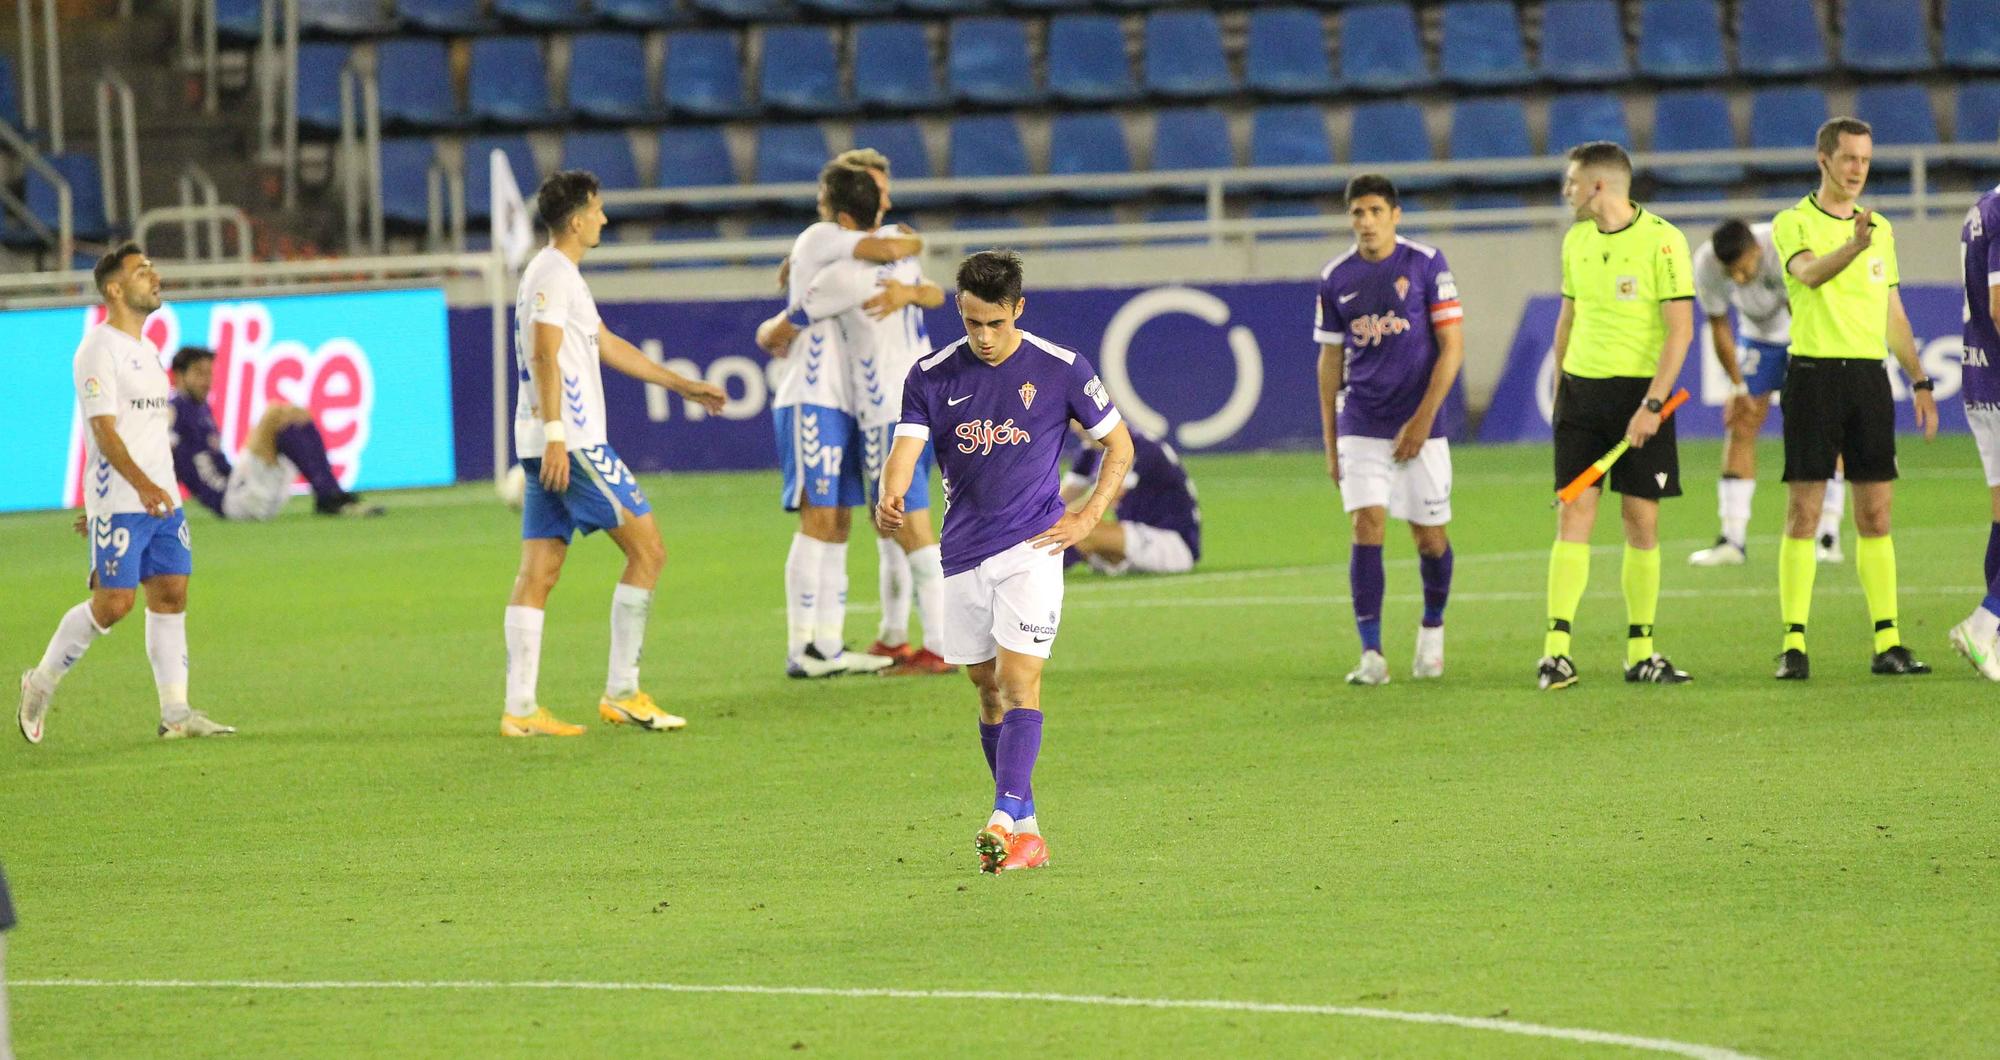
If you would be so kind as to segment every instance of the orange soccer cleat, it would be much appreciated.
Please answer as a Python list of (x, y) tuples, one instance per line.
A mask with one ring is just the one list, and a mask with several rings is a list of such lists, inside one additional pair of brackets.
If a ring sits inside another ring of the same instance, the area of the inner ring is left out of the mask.
[(584, 734), (586, 730), (583, 726), (570, 724), (557, 719), (544, 708), (537, 708), (536, 713), (523, 717), (504, 713), (500, 732), (504, 737), (575, 736)]
[(915, 651), (884, 672), (883, 676), (923, 676), (957, 673), (958, 667), (946, 661), (939, 655), (926, 648)]
[(1049, 856), (1045, 841), (1039, 834), (1023, 833), (1012, 836), (1007, 855), (1000, 864), (998, 871), (1003, 872), (1024, 869), (1032, 869), (1044, 867), (1048, 864)]
[(1001, 863), (1007, 858), (1012, 837), (1009, 832), (997, 824), (989, 824), (975, 836), (975, 847), (981, 862), (980, 869), (981, 873), (997, 873), (1000, 869)]
[(893, 646), (888, 645), (879, 639), (866, 650), (865, 654), (884, 657), (891, 659), (898, 663), (903, 663), (919, 654), (919, 649), (907, 641), (899, 645)]

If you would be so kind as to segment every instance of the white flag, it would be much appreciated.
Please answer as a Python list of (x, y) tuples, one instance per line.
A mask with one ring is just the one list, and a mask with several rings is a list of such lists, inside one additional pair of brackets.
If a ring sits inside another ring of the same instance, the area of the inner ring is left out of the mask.
[(491, 174), (489, 207), (492, 229), (492, 245), (502, 253), (510, 268), (519, 269), (535, 250), (533, 223), (505, 153), (495, 148), (490, 157)]

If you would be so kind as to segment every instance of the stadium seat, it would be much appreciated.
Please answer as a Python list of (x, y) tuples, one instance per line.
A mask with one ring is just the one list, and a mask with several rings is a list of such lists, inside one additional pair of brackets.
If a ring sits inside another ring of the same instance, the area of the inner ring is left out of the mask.
[(788, 0), (686, 0), (695, 11), (722, 19), (740, 22), (753, 22), (768, 23), (788, 21), (792, 14)]
[[(1050, 127), (1049, 174), (1055, 176), (1074, 176), (1111, 173), (1130, 173), (1133, 169), (1123, 125), (1116, 114), (1108, 112), (1064, 113), (1053, 116)], [(1070, 197), (1095, 202), (1114, 201), (1133, 197), (1136, 188), (1107, 189), (1093, 186), (1086, 180), (1079, 180), (1066, 192)]]
[[(1317, 104), (1269, 104), (1253, 112), (1250, 148), (1250, 166), (1255, 167), (1333, 165), (1333, 154), (1322, 111)], [(1301, 195), (1317, 194), (1325, 190), (1323, 181), (1292, 181), (1262, 185), (1270, 190)]]
[[(1719, 90), (1687, 89), (1659, 93), (1653, 123), (1654, 150), (1662, 152), (1728, 150), (1739, 148), (1727, 99)], [(1744, 180), (1746, 170), (1741, 164), (1698, 164), (1657, 167), (1651, 171), (1659, 180), (1676, 185), (1724, 185)]]
[[(1722, 187), (1710, 185), (1689, 185), (1685, 186), (1663, 186), (1657, 189), (1652, 197), (1652, 201), (1663, 202), (1716, 202), (1725, 201), (1730, 197), (1728, 191)], [(1785, 193), (1789, 195), (1793, 191), (1788, 188)]]
[[(668, 126), (658, 133), (658, 168), (655, 186), (662, 188), (688, 188), (732, 185), (739, 182), (722, 127), (710, 125)], [(722, 212), (728, 208), (708, 203), (675, 208), (697, 213)]]
[(994, 6), (993, 0), (901, 0), (901, 7), (913, 14), (940, 17), (980, 14)]
[(2000, 71), (2000, 0), (1945, 0), (1942, 23), (1945, 65), (1953, 69), (1977, 71)]
[(1716, 0), (1644, 0), (1639, 15), (1638, 70), (1643, 76), (1664, 80), (1702, 80), (1720, 78), (1727, 73), (1721, 26), (1721, 9)]
[(493, 13), (509, 22), (527, 29), (544, 31), (572, 28), (588, 25), (595, 19), (585, 0), (492, 0)]
[(1196, 99), (1227, 95), (1236, 88), (1224, 55), (1220, 26), (1214, 12), (1205, 10), (1154, 11), (1145, 22), (1143, 67), (1145, 88), (1150, 94), (1175, 99)]
[[(1349, 147), (1350, 162), (1357, 166), (1403, 163), (1432, 163), (1436, 161), (1435, 149), (1426, 126), (1422, 104), (1408, 100), (1390, 100), (1358, 104), (1352, 109), (1353, 123)], [(1447, 183), (1447, 179), (1433, 173), (1417, 173), (1393, 178), (1399, 188), (1435, 188)]]
[(394, 23), (387, 14), (380, 0), (316, 0), (299, 5), (299, 31), (306, 35), (335, 35), (364, 36), (386, 33), (394, 29)]
[[(791, 216), (777, 218), (762, 218), (751, 221), (745, 230), (745, 238), (758, 239), (781, 238), (788, 241), (794, 240), (804, 226), (801, 219)], [(742, 263), (757, 266), (775, 266), (783, 259), (782, 255), (752, 256)]]
[[(1151, 210), (1144, 216), (1147, 223), (1181, 223), (1207, 220), (1206, 205), (1197, 203), (1187, 203), (1162, 206)], [(1157, 237), (1146, 240), (1146, 245), (1153, 246), (1200, 244), (1208, 242), (1206, 236), (1185, 235)]]
[[(70, 187), (72, 234), (77, 241), (104, 242), (111, 238), (111, 230), (105, 211), (100, 171), (95, 156), (75, 152), (47, 156), (48, 163)], [(52, 230), (58, 227), (59, 219), (57, 187), (35, 170), (29, 169), (24, 176), (24, 204), (29, 212)]]
[[(948, 175), (953, 178), (999, 177), (1027, 176), (1031, 172), (1017, 122), (1012, 116), (1003, 114), (966, 116), (953, 119), (949, 132)], [(1021, 193), (999, 191), (981, 193), (976, 197), (983, 201), (1023, 201), (1031, 196)]]
[[(1985, 81), (1961, 84), (1956, 94), (1954, 129), (1954, 139), (1959, 142), (2000, 142), (2000, 81)], [(1987, 162), (1986, 169), (1999, 168)]]
[[(340, 127), (340, 91), (341, 75), (352, 54), (351, 46), (338, 42), (303, 42), (298, 49), (298, 116), (302, 129), (318, 132), (337, 132)], [(11, 90), (12, 82), (4, 68), (4, 60), (0, 60), (0, 77), (7, 77), (0, 84), (0, 98)], [(4, 108), (0, 106), (0, 118), (19, 128), (18, 113), (9, 118)]]
[[(1072, 207), (1051, 211), (1047, 224), (1056, 227), (1091, 227), (1118, 224), (1119, 220), (1111, 207)], [(1117, 246), (1116, 241), (1098, 240), (1081, 240), (1073, 242), (1065, 242), (1045, 244), (1052, 249), (1107, 249)]]
[(670, 112), (704, 118), (725, 118), (739, 116), (746, 112), (738, 34), (724, 30), (694, 30), (669, 33), (667, 45), (665, 79), (665, 102)]
[[(858, 122), (853, 128), (853, 145), (857, 148), (874, 148), (889, 158), (894, 176), (898, 181), (931, 178), (934, 174), (922, 131), (913, 120)], [(899, 216), (909, 211), (939, 204), (944, 198), (936, 193), (905, 193), (897, 189), (892, 196), (891, 215)]]
[[(1531, 205), (1526, 195), (1519, 191), (1482, 190), (1465, 192), (1458, 195), (1451, 201), (1451, 208), (1463, 211), (1518, 209)], [(1453, 231), (1480, 232), (1511, 231), (1523, 230), (1530, 226), (1521, 223), (1477, 222), (1455, 227)]]
[(408, 28), (427, 33), (458, 35), (472, 35), (491, 32), (496, 25), (483, 14), (481, 0), (397, 0), (395, 7), (399, 20)]
[[(1455, 161), (1534, 157), (1525, 108), (1520, 100), (1503, 97), (1461, 99), (1453, 105), (1448, 157)], [(1549, 180), (1547, 173), (1524, 173), (1466, 177), (1467, 183), (1485, 187), (1515, 187), (1532, 184), (1547, 185)]]
[(216, 22), (218, 36), (226, 41), (251, 42), (259, 40), (261, 35), (263, 0), (216, 0)]
[(853, 36), (853, 75), (855, 100), (863, 106), (896, 109), (921, 109), (939, 107), (945, 101), (932, 60), (924, 23), (909, 21), (859, 22)]
[(1000, 0), (1004, 6), (1011, 9), (1031, 13), (1048, 14), (1056, 12), (1086, 10), (1090, 5), (1088, 0)]
[(1514, 86), (1527, 83), (1534, 78), (1526, 57), (1518, 15), (1513, 0), (1458, 0), (1442, 7), (1442, 43), (1440, 57), (1440, 79), (1449, 84), (1470, 87)]
[(457, 103), (450, 79), (449, 62), (445, 44), (441, 40), (404, 38), (382, 41), (375, 46), (377, 71), (394, 71), (394, 76), (378, 76), (380, 116), (385, 127), (423, 129), (451, 128), (464, 125), (468, 119)]
[[(1161, 171), (1235, 168), (1236, 162), (1226, 117), (1221, 111), (1210, 108), (1170, 108), (1157, 111), (1153, 139), (1152, 169)], [(1194, 189), (1178, 187), (1176, 194), (1190, 194)]]
[(1050, 19), (1047, 44), (1048, 89), (1056, 101), (1101, 104), (1135, 100), (1138, 96), (1126, 50), (1124, 32), (1117, 16), (1073, 13)]
[(472, 43), (469, 84), (471, 113), (477, 119), (499, 124), (518, 125), (546, 124), (558, 119), (562, 112), (553, 106), (546, 64), (538, 38), (523, 36), (478, 37)]
[(427, 225), (429, 197), (428, 172), (436, 157), (434, 142), (427, 137), (386, 137), (380, 141), (380, 160), (382, 176), (382, 214), (387, 225), (405, 228)]
[[(19, 133), (25, 129), (16, 91), (17, 77), (10, 58), (4, 54), (0, 54), (0, 121)], [(305, 73), (301, 71), (301, 95), (305, 90)], [(305, 47), (301, 47), (301, 65), (305, 63)]]
[(1548, 0), (1543, 6), (1543, 31), (1540, 69), (1545, 78), (1564, 84), (1598, 84), (1626, 80), (1631, 74), (1616, 0)]
[(1549, 104), (1548, 154), (1562, 154), (1578, 144), (1600, 140), (1610, 140), (1631, 150), (1632, 144), (1623, 104), (1617, 95), (1609, 92), (1576, 92), (1556, 96)]
[[(1792, 86), (1763, 89), (1754, 94), (1751, 101), (1750, 148), (1812, 148), (1816, 130), (1829, 117), (1827, 99), (1820, 88)], [(1774, 175), (1808, 175), (1817, 172), (1815, 162), (1808, 160), (1794, 163), (1761, 163), (1752, 167), (1756, 173)]]
[[(622, 130), (567, 133), (562, 140), (561, 169), (586, 169), (598, 178), (601, 187), (606, 190), (629, 190), (643, 187), (628, 135)], [(663, 208), (638, 205), (606, 206), (606, 217), (614, 223), (659, 216)], [(524, 187), (524, 195), (532, 193)]]
[(532, 200), (541, 182), (533, 151), (525, 136), (517, 134), (476, 136), (469, 138), (464, 144), (463, 165), (466, 217), (471, 221), (486, 221), (490, 215), (491, 179), (490, 155), (493, 150), (503, 151), (524, 198)]
[(759, 102), (765, 109), (800, 115), (829, 114), (849, 109), (850, 105), (840, 88), (840, 79), (833, 40), (828, 30), (815, 26), (767, 27), (763, 32), (763, 52)]
[(1921, 8), (1908, 0), (1844, 0), (1840, 55), (1842, 65), (1851, 69), (1872, 73), (1913, 73), (1932, 70), (1937, 64), (1929, 44), (1926, 18)]
[(757, 130), (754, 181), (761, 184), (784, 183), (813, 183), (817, 181), (819, 172), (831, 155), (824, 132), (816, 123), (765, 123)]
[[(1309, 199), (1270, 199), (1253, 203), (1249, 212), (1249, 217), (1262, 219), (1269, 218), (1324, 217), (1328, 214), (1316, 201)], [(1267, 234), (1257, 237), (1261, 241), (1321, 240), (1326, 238), (1326, 233), (1319, 231), (1305, 231)]]
[(1813, 0), (1739, 0), (1737, 11), (1738, 68), (1741, 74), (1760, 77), (1789, 77), (1827, 72), (1830, 68), (1825, 27), (1821, 24)]
[(570, 109), (584, 119), (615, 124), (645, 124), (662, 122), (666, 115), (648, 81), (643, 37), (627, 33), (596, 33), (576, 35), (572, 42), (567, 98)]
[(948, 62), (948, 85), (954, 101), (993, 106), (1020, 106), (1038, 102), (1043, 96), (1034, 82), (1025, 24), (1009, 17), (966, 17), (951, 22)]
[(1405, 2), (1366, 4), (1342, 9), (1339, 28), (1340, 82), (1344, 88), (1391, 93), (1434, 83), (1421, 46), (1414, 10)]
[(1912, 167), (1908, 161), (1883, 158), (1881, 148), (1888, 147), (1938, 144), (1940, 139), (1927, 87), (1919, 84), (1865, 85), (1856, 92), (1855, 115), (1872, 126), (1876, 155), (1871, 170), (1875, 173), (1908, 173)]
[(625, 26), (650, 29), (682, 25), (690, 21), (691, 16), (678, 0), (595, 0), (595, 9), (602, 18)]
[(1253, 8), (1248, 21), (1245, 81), (1251, 91), (1269, 95), (1315, 97), (1333, 92), (1335, 88), (1321, 13), (1304, 7)]
[(807, 9), (829, 17), (851, 19), (879, 18), (891, 14), (896, 10), (894, 0), (800, 0), (801, 4)]
[[(716, 221), (704, 219), (685, 219), (673, 221), (654, 227), (651, 232), (653, 240), (663, 243), (698, 242), (711, 242), (720, 240), (721, 236)], [(686, 260), (660, 263), (662, 268), (712, 268), (722, 266), (724, 262), (717, 260)]]

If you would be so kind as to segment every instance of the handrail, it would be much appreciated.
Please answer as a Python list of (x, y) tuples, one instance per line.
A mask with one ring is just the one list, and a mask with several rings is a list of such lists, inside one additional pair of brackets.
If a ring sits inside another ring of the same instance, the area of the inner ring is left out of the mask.
[[(356, 55), (344, 66), (340, 76), (340, 123), (339, 158), (349, 253), (357, 252), (365, 245), (370, 253), (381, 254), (385, 240), (380, 152), (380, 111), (375, 67)], [(365, 221), (367, 244), (363, 243)]]
[[(24, 164), (47, 180), (55, 191), (57, 199), (57, 228), (54, 234), (59, 260), (65, 269), (72, 263), (75, 249), (73, 208), (73, 194), (68, 180), (45, 159), (43, 155), (5, 123), (0, 121), (0, 140), (17, 153)], [(27, 213), (23, 203), (23, 215), (40, 234), (47, 234), (47, 226)]]
[[(183, 169), (178, 180), (181, 207), (185, 209), (205, 208), (211, 212), (222, 210), (218, 187), (203, 167), (191, 161)], [(185, 255), (189, 260), (197, 260), (203, 257), (200, 236), (201, 230), (195, 226), (200, 217), (184, 215), (182, 224)], [(209, 255), (220, 260), (224, 253), (221, 225), (222, 215), (217, 213), (209, 218), (207, 228)], [(246, 236), (242, 248), (244, 260), (248, 260), (249, 247), (247, 233), (238, 233)], [(195, 201), (198, 193), (202, 201)]]
[(427, 171), (427, 229), (428, 249), (432, 252), (465, 252), (466, 216), (462, 178), (440, 159), (434, 160)]
[[(208, 221), (217, 226), (224, 220), (235, 226), (238, 239), (237, 263), (247, 266), (251, 263), (251, 224), (247, 213), (238, 207), (227, 205), (207, 204), (169, 207), (156, 207), (140, 215), (134, 227), (134, 241), (144, 245), (146, 234), (154, 225), (178, 221), (192, 228), (193, 222)], [(219, 232), (215, 244), (215, 256), (218, 261), (224, 260)]]
[(64, 149), (64, 117), (62, 96), (59, 31), (54, 0), (42, 0), (42, 48), (39, 60), (46, 76), (46, 123), (37, 115), (42, 111), (40, 93), (35, 77), (37, 58), (32, 9), (34, 0), (17, 0), (18, 26), (21, 55), (21, 69), (23, 121), (26, 131), (33, 132), (46, 127), (51, 153), (60, 154)]
[[(114, 69), (106, 68), (99, 78), (96, 87), (98, 159), (106, 219), (114, 226), (135, 221), (140, 212), (140, 200), (136, 110), (134, 95), (128, 83)], [(114, 154), (114, 139), (122, 135), (123, 147), (122, 157)], [(111, 107), (114, 97), (119, 105), (115, 134)], [(123, 210), (117, 192), (122, 182), (124, 193)]]
[(299, 0), (284, 0), (284, 52), (285, 122), (283, 132), (283, 163), (282, 207), (288, 211), (297, 207), (299, 150), (298, 58), (300, 21)]
[(275, 151), (277, 55), (275, 41), (276, 7), (277, 0), (261, 0), (259, 8), (259, 37), (253, 65), (259, 100), (257, 155), (259, 163), (270, 164)]
[[(199, 69), (202, 75), (204, 113), (217, 113), (219, 97), (218, 76), (218, 19), (217, 0), (179, 0), (179, 27), (180, 61), (182, 69)], [(200, 24), (200, 56), (196, 55), (197, 20)]]

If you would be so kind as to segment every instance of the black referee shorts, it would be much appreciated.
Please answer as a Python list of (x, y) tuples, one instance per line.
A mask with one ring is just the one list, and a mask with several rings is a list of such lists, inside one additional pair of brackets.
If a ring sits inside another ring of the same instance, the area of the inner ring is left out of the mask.
[[(1602, 379), (1582, 378), (1565, 373), (1559, 382), (1554, 425), (1555, 489), (1561, 489), (1625, 438), (1631, 417), (1643, 406), (1651, 378), (1619, 377)], [(1627, 496), (1656, 500), (1681, 495), (1675, 422), (1670, 416), (1644, 447), (1630, 448), (1611, 468), (1604, 481), (1611, 491)]]
[(1781, 395), (1785, 463), (1783, 481), (1824, 481), (1834, 475), (1837, 459), (1844, 461), (1846, 479), (1856, 482), (1885, 482), (1897, 479), (1894, 399), (1885, 364), (1878, 360), (1792, 356)]

